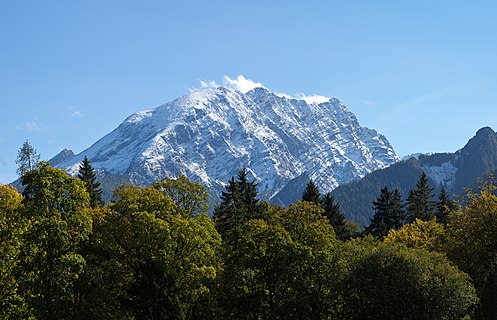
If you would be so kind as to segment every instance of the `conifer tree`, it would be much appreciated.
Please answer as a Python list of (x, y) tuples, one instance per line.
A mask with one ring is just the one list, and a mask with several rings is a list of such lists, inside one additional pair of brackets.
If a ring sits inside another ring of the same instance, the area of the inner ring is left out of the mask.
[(247, 175), (247, 170), (244, 166), (239, 172), (237, 178), (237, 182), (239, 186), (239, 191), (242, 202), (249, 212), (255, 213), (257, 203), (260, 201), (257, 198), (257, 185), (255, 181), (249, 182)]
[(35, 169), (40, 159), (40, 154), (38, 154), (35, 148), (30, 144), (28, 140), (26, 140), (18, 151), (18, 155), (16, 160), (16, 164), (18, 165), (17, 173), (22, 176), (27, 172)]
[(391, 229), (397, 229), (402, 226), (404, 218), (404, 211), (400, 192), (397, 188), (390, 192), (386, 186), (380, 190), (380, 196), (373, 203), (373, 207), (375, 214), (371, 220), (371, 224), (366, 228), (366, 232), (379, 237), (385, 237)]
[(408, 195), (407, 204), (408, 221), (409, 223), (419, 219), (426, 221), (430, 220), (435, 217), (435, 203), (433, 200), (434, 195), (433, 192), (433, 188), (430, 187), (428, 183), (428, 178), (425, 172), (423, 172), (420, 177), (416, 185), (416, 188), (410, 191)]
[(223, 240), (230, 242), (234, 241), (237, 237), (239, 227), (246, 221), (257, 215), (257, 204), (259, 200), (257, 198), (256, 184), (254, 181), (250, 182), (248, 181), (246, 168), (242, 168), (238, 173), (237, 180), (233, 177), (231, 178), (226, 186), (226, 191), (222, 191), (220, 205), (214, 210), (214, 219), (216, 224), (216, 228), (223, 238)]
[(314, 203), (318, 205), (320, 205), (320, 201), (321, 195), (317, 186), (314, 181), (310, 179), (302, 195), (302, 201), (305, 201)]
[(451, 200), (446, 192), (445, 188), (442, 188), (440, 193), (438, 197), (439, 201), (436, 204), (436, 214), (437, 222), (444, 224), (448, 223), (447, 222), (447, 218), (450, 212), (456, 209), (456, 205), (455, 205), (454, 201)]
[(346, 220), (344, 214), (341, 212), (339, 203), (335, 201), (335, 199), (331, 193), (327, 193), (321, 200), (321, 205), (324, 211), (324, 215), (327, 217), (337, 236), (341, 240), (345, 240), (349, 236), (346, 231)]
[(96, 177), (93, 166), (91, 164), (88, 158), (85, 156), (84, 160), (82, 161), (80, 165), (78, 174), (78, 178), (84, 182), (87, 191), (90, 197), (90, 204), (93, 208), (98, 205), (102, 205), (103, 203), (101, 196), (102, 196), (102, 191), (100, 187), (100, 183), (96, 181)]

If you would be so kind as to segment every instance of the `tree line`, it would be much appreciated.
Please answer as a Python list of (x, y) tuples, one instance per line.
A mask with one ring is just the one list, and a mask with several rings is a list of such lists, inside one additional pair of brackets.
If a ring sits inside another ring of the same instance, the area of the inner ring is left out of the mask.
[[(402, 206), (402, 224), (391, 226), (386, 234), (368, 230), (361, 232), (341, 214), (339, 204), (328, 194), (322, 196), (314, 182), (310, 181), (300, 201), (286, 208), (273, 205), (258, 198), (256, 183), (248, 178), (248, 169), (243, 169), (228, 181), (212, 218), (207, 215), (208, 195), (204, 187), (183, 176), (161, 180), (148, 187), (125, 185), (116, 188), (111, 203), (105, 204), (100, 199), (100, 188), (90, 161), (86, 158), (80, 165), (79, 174), (74, 178), (42, 161), (22, 173), (21, 180), (24, 188), (21, 194), (9, 184), (0, 187), (0, 319), (255, 319), (494, 319), (497, 287), (497, 200), (494, 181), (484, 182), (478, 192), (468, 192), (463, 205), (448, 207), (442, 222), (437, 215), (424, 216), (424, 211)], [(381, 205), (384, 194), (391, 204), (395, 192), (382, 190), (374, 205), (386, 212), (394, 212)]]

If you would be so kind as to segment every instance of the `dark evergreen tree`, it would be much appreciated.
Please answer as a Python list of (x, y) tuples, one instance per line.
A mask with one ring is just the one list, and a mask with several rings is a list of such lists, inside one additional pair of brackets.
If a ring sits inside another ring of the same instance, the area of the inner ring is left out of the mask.
[(433, 188), (430, 187), (428, 183), (428, 178), (425, 172), (423, 172), (420, 177), (416, 185), (416, 188), (410, 191), (408, 195), (407, 204), (406, 209), (407, 207), (408, 221), (409, 223), (419, 219), (426, 221), (430, 220), (435, 217), (436, 208), (436, 204), (433, 200), (434, 195), (433, 192)]
[(256, 206), (259, 201), (257, 197), (257, 185), (254, 181), (248, 182), (247, 170), (248, 169), (244, 168), (239, 171), (237, 178), (237, 182), (239, 186), (240, 199), (245, 207), (251, 214), (255, 214)]
[(318, 205), (320, 205), (320, 201), (321, 195), (317, 186), (314, 181), (310, 179), (302, 195), (302, 201), (305, 201), (314, 203)]
[(371, 220), (371, 224), (366, 228), (366, 232), (379, 237), (385, 237), (391, 229), (397, 229), (401, 227), (404, 221), (405, 212), (404, 211), (400, 192), (397, 188), (390, 192), (386, 186), (380, 190), (380, 196), (373, 203), (373, 207), (375, 214)]
[(331, 193), (327, 193), (321, 200), (321, 205), (324, 211), (324, 215), (327, 217), (335, 232), (337, 236), (340, 240), (348, 239), (349, 235), (346, 229), (346, 220), (344, 215), (340, 209), (340, 204), (336, 201)]
[(91, 207), (95, 207), (103, 204), (102, 197), (102, 191), (100, 187), (100, 183), (97, 181), (93, 166), (91, 164), (88, 158), (85, 156), (84, 160), (81, 162), (78, 173), (78, 178), (84, 182), (87, 191), (90, 196), (90, 203)]
[(248, 181), (246, 168), (244, 168), (238, 172), (237, 181), (233, 176), (226, 186), (226, 191), (222, 191), (220, 205), (215, 208), (214, 215), (214, 219), (216, 224), (216, 228), (225, 241), (231, 242), (236, 241), (239, 227), (247, 220), (257, 216), (257, 205), (259, 201), (257, 197), (256, 184), (254, 181), (250, 182)]
[(18, 151), (18, 155), (16, 160), (16, 164), (18, 165), (17, 173), (22, 176), (27, 172), (35, 169), (40, 159), (40, 156), (31, 144), (26, 140)]
[(451, 200), (446, 192), (445, 188), (442, 187), (442, 188), (438, 197), (439, 200), (436, 204), (436, 217), (438, 222), (444, 224), (448, 223), (447, 222), (447, 218), (450, 212), (456, 209), (456, 204)]

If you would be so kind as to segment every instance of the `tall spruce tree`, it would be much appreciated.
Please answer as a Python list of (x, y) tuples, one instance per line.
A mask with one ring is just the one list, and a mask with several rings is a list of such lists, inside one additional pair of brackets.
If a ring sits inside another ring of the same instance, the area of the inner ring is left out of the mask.
[(337, 236), (341, 240), (348, 239), (349, 235), (346, 229), (346, 220), (344, 214), (341, 212), (339, 203), (335, 201), (335, 199), (331, 193), (327, 193), (321, 200), (321, 205), (324, 211), (324, 215), (327, 217)]
[(16, 164), (18, 165), (17, 173), (22, 176), (27, 172), (35, 169), (40, 159), (40, 154), (38, 154), (35, 148), (30, 144), (28, 140), (26, 140), (18, 151), (18, 155), (16, 160)]
[(302, 201), (305, 201), (314, 203), (318, 205), (320, 205), (321, 195), (319, 190), (317, 186), (314, 181), (310, 179), (306, 186), (306, 187), (302, 195)]
[(375, 212), (370, 225), (366, 228), (366, 232), (379, 237), (385, 237), (391, 229), (397, 229), (401, 227), (404, 221), (405, 212), (404, 211), (400, 192), (397, 188), (390, 192), (386, 186), (380, 190), (380, 196), (373, 203), (373, 208)]
[(419, 219), (426, 221), (430, 220), (435, 217), (435, 209), (436, 204), (432, 197), (434, 197), (433, 190), (434, 189), (429, 186), (427, 174), (423, 171), (416, 185), (416, 188), (410, 191), (408, 195), (407, 204), (406, 208), (408, 216), (407, 217), (409, 223)]
[(102, 191), (100, 187), (100, 183), (97, 181), (93, 166), (91, 164), (88, 158), (85, 156), (84, 160), (81, 162), (78, 173), (78, 178), (84, 182), (87, 191), (90, 197), (90, 206), (94, 208), (95, 207), (103, 204), (102, 197)]
[(239, 229), (244, 222), (256, 216), (257, 216), (257, 206), (258, 202), (256, 186), (255, 181), (248, 182), (247, 171), (245, 167), (239, 171), (236, 181), (233, 176), (229, 181), (221, 195), (221, 203), (215, 208), (214, 217), (216, 228), (226, 242), (234, 242), (237, 238)]
[(449, 197), (445, 189), (446, 188), (442, 188), (438, 197), (439, 201), (436, 204), (436, 212), (435, 214), (438, 222), (444, 224), (448, 223), (447, 222), (447, 218), (450, 212), (456, 209), (456, 204)]

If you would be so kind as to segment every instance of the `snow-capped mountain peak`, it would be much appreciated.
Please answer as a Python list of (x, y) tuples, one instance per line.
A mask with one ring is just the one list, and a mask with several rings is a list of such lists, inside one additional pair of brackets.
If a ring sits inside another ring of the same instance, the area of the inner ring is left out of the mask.
[(278, 95), (262, 87), (255, 87), (245, 92), (221, 86), (192, 92), (151, 110), (140, 111), (130, 116), (114, 130), (84, 151), (59, 165), (73, 174), (78, 170), (79, 161), (86, 155), (97, 170), (123, 177), (136, 184), (148, 184), (156, 180), (181, 174), (219, 192), (226, 181), (242, 167), (247, 167), (253, 178), (260, 182), (259, 191), (262, 196), (269, 199), (277, 194), (291, 181), (305, 174), (316, 181), (324, 193), (341, 184), (357, 179), (374, 170), (388, 166), (399, 159), (385, 137), (370, 129), (360, 126), (355, 116), (335, 97), (325, 101), (309, 103), (302, 99)]

